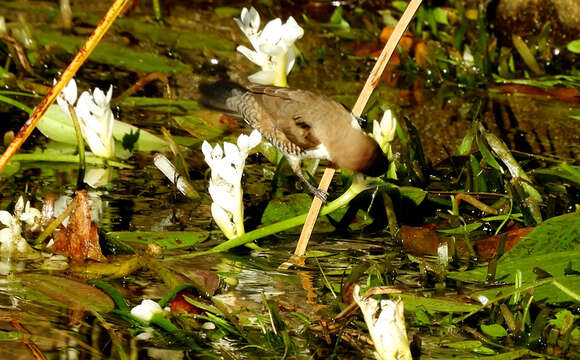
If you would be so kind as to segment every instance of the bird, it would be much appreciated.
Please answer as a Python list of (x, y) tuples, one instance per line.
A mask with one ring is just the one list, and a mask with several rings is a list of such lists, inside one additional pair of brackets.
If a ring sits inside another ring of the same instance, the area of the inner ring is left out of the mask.
[(388, 159), (374, 139), (363, 131), (359, 123), (360, 119), (352, 114), (346, 107), (331, 98), (301, 89), (255, 84), (250, 84), (245, 87), (231, 81), (221, 80), (213, 83), (201, 83), (199, 89), (201, 94), (200, 103), (206, 107), (218, 110), (231, 117), (243, 120), (257, 131), (286, 157), (292, 170), (306, 186), (310, 192), (325, 202), (327, 193), (314, 187), (305, 177), (301, 168), (301, 159), (310, 158), (330, 161), (330, 166), (347, 169), (374, 177), (382, 176), (388, 169)]

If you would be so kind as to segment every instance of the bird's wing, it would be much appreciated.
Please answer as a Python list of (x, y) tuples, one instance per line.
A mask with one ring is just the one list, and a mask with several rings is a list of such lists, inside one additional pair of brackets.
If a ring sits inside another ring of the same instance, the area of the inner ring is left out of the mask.
[(289, 100), (302, 103), (313, 100), (313, 97), (317, 97), (320, 96), (305, 90), (293, 89), (284, 87), (280, 87), (264, 85), (254, 84), (250, 84), (247, 88), (249, 91), (255, 94), (262, 94), (282, 99)]

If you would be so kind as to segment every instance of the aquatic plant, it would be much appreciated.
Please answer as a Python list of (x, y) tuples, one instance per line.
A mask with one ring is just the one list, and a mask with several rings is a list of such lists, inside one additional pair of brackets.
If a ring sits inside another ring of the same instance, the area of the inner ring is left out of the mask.
[[(363, 313), (364, 319), (376, 349), (375, 356), (378, 360), (408, 360), (412, 359), (405, 325), (404, 312), (404, 305), (401, 299), (395, 301), (389, 300), (383, 300), (379, 301), (370, 297), (364, 298), (359, 295), (360, 289), (356, 284), (353, 295), (353, 298), (358, 305)], [(380, 313), (377, 313), (380, 309)]]
[(110, 107), (112, 95), (112, 86), (110, 86), (106, 94), (97, 87), (90, 93), (85, 90), (77, 100), (77, 88), (75, 80), (71, 79), (57, 98), (57, 103), (64, 112), (71, 116), (70, 109), (74, 107), (75, 112), (78, 119), (83, 137), (94, 154), (101, 157), (110, 159), (114, 157), (115, 150), (115, 142), (113, 136), (113, 131), (114, 117)]
[(237, 51), (241, 53), (254, 63), (262, 68), (262, 70), (251, 75), (247, 78), (252, 82), (266, 85), (287, 86), (286, 76), (291, 70), (294, 64), (296, 56), (296, 52), (294, 48), (294, 42), (303, 36), (304, 31), (297, 23), (291, 15), (283, 25), (280, 18), (273, 19), (260, 31), (260, 16), (254, 7), (249, 8), (251, 9), (243, 8), (240, 19), (234, 17), (234, 20), (253, 46), (254, 51), (243, 45), (237, 46)]
[(257, 146), (260, 142), (262, 138), (260, 133), (255, 130), (249, 136), (243, 134), (238, 137), (237, 141), (237, 145), (227, 142), (223, 143), (223, 148), (218, 144), (212, 148), (210, 144), (205, 140), (202, 146), (202, 151), (205, 157), (205, 161), (211, 167), (211, 177), (209, 181), (209, 192), (213, 200), (211, 207), (212, 216), (225, 235), (230, 239), (244, 234), (243, 215), (243, 209), (241, 179), (246, 159), (250, 150)]
[(0, 210), (0, 222), (6, 227), (0, 231), (0, 255), (9, 257), (14, 255), (19, 256), (26, 256), (35, 253), (26, 240), (22, 235), (22, 222), (31, 230), (38, 230), (40, 227), (40, 222), (41, 214), (39, 210), (31, 206), (29, 200), (24, 204), (24, 200), (21, 196), (15, 205), (13, 214), (4, 210)]

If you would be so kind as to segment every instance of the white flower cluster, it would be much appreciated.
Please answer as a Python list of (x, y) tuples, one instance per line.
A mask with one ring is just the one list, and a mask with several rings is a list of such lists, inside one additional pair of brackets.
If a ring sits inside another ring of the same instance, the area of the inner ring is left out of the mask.
[(257, 146), (261, 140), (261, 136), (259, 132), (255, 130), (249, 136), (241, 134), (237, 140), (237, 145), (226, 142), (223, 145), (223, 149), (218, 143), (214, 148), (206, 141), (203, 142), (202, 149), (206, 163), (211, 167), (211, 177), (209, 183), (209, 192), (213, 200), (211, 207), (212, 216), (220, 228), (228, 239), (244, 234), (243, 219), (243, 210), (241, 180), (246, 158), (250, 150)]
[(110, 107), (110, 103), (112, 96), (112, 85), (109, 89), (106, 94), (98, 88), (93, 89), (92, 94), (87, 91), (83, 91), (77, 102), (77, 86), (75, 80), (71, 79), (57, 98), (57, 102), (61, 109), (70, 116), (69, 105), (74, 106), (76, 101), (74, 109), (80, 125), (82, 134), (93, 154), (108, 159), (113, 158), (115, 153), (113, 133), (114, 116)]
[(252, 6), (250, 10), (243, 8), (240, 19), (235, 18), (234, 20), (242, 31), (250, 41), (254, 49), (254, 51), (244, 46), (238, 46), (237, 50), (245, 56), (251, 61), (263, 69), (247, 78), (252, 82), (267, 85), (287, 86), (286, 76), (291, 70), (295, 62), (296, 54), (294, 47), (294, 42), (303, 36), (304, 31), (297, 23), (293, 17), (289, 17), (285, 24), (278, 18), (271, 20), (260, 32), (260, 17), (257, 11)]
[(24, 203), (24, 199), (20, 197), (17, 202), (14, 209), (14, 214), (10, 214), (8, 211), (0, 210), (0, 222), (6, 227), (0, 231), (0, 255), (5, 256), (13, 256), (11, 255), (24, 256), (35, 252), (22, 236), (22, 222), (32, 231), (37, 231), (41, 228), (40, 221), (42, 216), (39, 210), (30, 206), (30, 201)]
[(379, 310), (379, 301), (370, 297), (366, 298), (362, 298), (359, 293), (360, 289), (357, 284), (354, 290), (353, 297), (363, 313), (364, 319), (376, 349), (375, 356), (378, 360), (412, 360), (405, 324), (404, 313), (404, 306), (401, 299), (396, 301), (386, 300), (380, 301), (380, 314), (376, 315)]

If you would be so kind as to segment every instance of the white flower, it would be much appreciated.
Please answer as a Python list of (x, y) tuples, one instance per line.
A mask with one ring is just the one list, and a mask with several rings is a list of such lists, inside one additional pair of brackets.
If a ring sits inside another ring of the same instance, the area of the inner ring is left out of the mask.
[(74, 106), (76, 101), (75, 113), (78, 119), (83, 137), (94, 154), (106, 158), (110, 158), (114, 157), (114, 142), (113, 133), (114, 117), (110, 107), (110, 103), (112, 96), (112, 85), (106, 94), (98, 88), (94, 89), (92, 94), (86, 91), (81, 94), (77, 102), (77, 88), (75, 80), (71, 79), (57, 98), (57, 102), (61, 109), (70, 116), (69, 105)]
[(294, 64), (296, 56), (294, 48), (294, 42), (303, 36), (304, 31), (296, 22), (293, 17), (289, 17), (284, 25), (279, 18), (272, 20), (260, 31), (260, 17), (257, 11), (253, 7), (249, 9), (243, 8), (240, 19), (235, 18), (234, 20), (249, 40), (255, 50), (252, 50), (244, 46), (238, 46), (237, 50), (253, 62), (262, 68), (262, 70), (250, 76), (249, 80), (253, 82), (268, 85), (286, 86), (286, 76), (291, 70)]
[(21, 220), (34, 229), (39, 224), (41, 215), (40, 211), (30, 206), (29, 201), (24, 206), (24, 201), (21, 196), (15, 205), (14, 216), (7, 211), (0, 211), (0, 222), (6, 227), (0, 231), (0, 255), (7, 256), (17, 255), (18, 256), (24, 256), (36, 253), (22, 236), (22, 227)]
[[(394, 139), (396, 133), (397, 121), (390, 109), (389, 109), (384, 112), (380, 122), (376, 120), (373, 121), (373, 131), (372, 136), (377, 142), (389, 160), (393, 160), (393, 154), (391, 146), (391, 143)], [(387, 173), (387, 178), (392, 179), (397, 179), (395, 161), (390, 161)]]
[(41, 221), (42, 215), (41, 211), (31, 206), (29, 201), (26, 201), (26, 205), (22, 196), (20, 196), (15, 206), (14, 211), (14, 216), (26, 224), (26, 230), (34, 232), (41, 230)]
[(412, 360), (405, 326), (404, 313), (404, 306), (401, 298), (396, 301), (384, 300), (380, 301), (380, 314), (376, 315), (379, 308), (379, 301), (370, 297), (366, 298), (362, 298), (359, 294), (360, 289), (358, 285), (354, 289), (353, 297), (355, 301), (359, 306), (362, 312), (370, 334), (375, 346), (375, 357), (380, 360)]
[(145, 322), (149, 323), (154, 315), (159, 313), (163, 315), (164, 311), (158, 303), (152, 300), (148, 299), (144, 299), (140, 305), (138, 305), (131, 309), (131, 314), (141, 320)]
[(89, 92), (83, 92), (79, 98), (75, 109), (77, 114), (83, 135), (93, 153), (98, 156), (106, 158), (110, 158), (114, 157), (114, 144), (113, 131), (114, 117), (110, 107), (110, 103), (112, 96), (112, 87), (111, 85), (106, 95), (103, 91), (98, 88), (94, 89), (92, 96)]
[[(69, 104), (74, 106), (76, 102), (77, 98), (77, 93), (78, 95), (76, 81), (72, 78), (65, 86), (62, 91), (57, 97), (56, 100), (59, 106), (66, 114), (70, 116)], [(56, 83), (56, 79), (52, 82)]]
[(261, 134), (255, 130), (248, 136), (243, 134), (238, 137), (237, 146), (229, 142), (224, 143), (223, 148), (217, 145), (213, 148), (206, 140), (202, 145), (202, 151), (205, 157), (205, 161), (211, 167), (211, 177), (209, 183), (209, 192), (213, 200), (211, 207), (212, 215), (220, 228), (224, 233), (228, 239), (244, 234), (243, 219), (243, 210), (241, 182), (242, 174), (246, 159), (250, 150), (258, 145), (261, 140)]
[(397, 120), (393, 115), (391, 109), (385, 111), (382, 118), (380, 122), (376, 120), (373, 121), (373, 137), (381, 147), (382, 150), (388, 155), (390, 155), (390, 144), (393, 140), (396, 134)]

